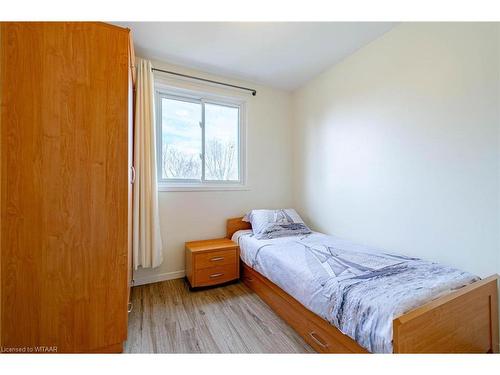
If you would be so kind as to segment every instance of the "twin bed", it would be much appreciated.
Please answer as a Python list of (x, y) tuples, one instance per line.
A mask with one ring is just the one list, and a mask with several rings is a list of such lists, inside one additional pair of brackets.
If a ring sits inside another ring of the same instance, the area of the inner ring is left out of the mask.
[(259, 296), (318, 352), (335, 353), (499, 353), (497, 275), (482, 279), (463, 271), (415, 258), (382, 252), (319, 233), (313, 232), (275, 238), (258, 238), (252, 231), (251, 224), (239, 218), (227, 220), (227, 236), (240, 245), (242, 281)]

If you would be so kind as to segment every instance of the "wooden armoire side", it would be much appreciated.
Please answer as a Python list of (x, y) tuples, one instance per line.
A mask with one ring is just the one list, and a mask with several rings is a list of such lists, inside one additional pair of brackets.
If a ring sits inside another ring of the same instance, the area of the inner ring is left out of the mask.
[(0, 313), (0, 345), (6, 349), (16, 348), (37, 351), (40, 346), (57, 347), (57, 352), (120, 352), (127, 332), (129, 226), (129, 149), (131, 141), (129, 51), (129, 30), (101, 23), (5, 23), (1, 24), (0, 55), (1, 144)]

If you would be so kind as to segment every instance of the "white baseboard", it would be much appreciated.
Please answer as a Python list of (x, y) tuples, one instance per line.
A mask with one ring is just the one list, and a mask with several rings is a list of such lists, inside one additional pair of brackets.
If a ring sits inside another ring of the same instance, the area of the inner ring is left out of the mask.
[(178, 271), (170, 272), (138, 278), (134, 278), (134, 281), (133, 286), (143, 285), (158, 282), (174, 279), (184, 278), (185, 274), (185, 270), (182, 270)]

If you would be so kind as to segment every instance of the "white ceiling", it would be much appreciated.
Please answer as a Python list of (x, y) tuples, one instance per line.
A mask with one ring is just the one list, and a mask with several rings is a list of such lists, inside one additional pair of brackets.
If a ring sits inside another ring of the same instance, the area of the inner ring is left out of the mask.
[(269, 86), (289, 90), (296, 89), (318, 74), (394, 27), (396, 23), (344, 22), (325, 22), (321, 23), (305, 22), (258, 22), (254, 23), (234, 22), (120, 22), (116, 24), (132, 29), (135, 48), (138, 55), (223, 76), (250, 81)]

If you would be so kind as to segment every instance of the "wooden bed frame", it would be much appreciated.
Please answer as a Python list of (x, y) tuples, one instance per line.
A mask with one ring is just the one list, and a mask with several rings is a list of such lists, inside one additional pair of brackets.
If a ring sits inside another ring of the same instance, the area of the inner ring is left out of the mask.
[[(497, 283), (498, 275), (494, 275), (464, 287), (399, 316), (393, 320), (393, 353), (499, 353), (499, 328)], [(276, 285), (241, 261), (241, 276), (243, 283), (257, 294), (310, 345), (318, 352), (329, 353), (367, 353), (367, 351), (349, 337), (340, 332), (335, 326), (313, 313)], [(251, 229), (251, 225), (240, 218), (227, 219), (227, 238), (231, 238), (235, 231), (245, 229)]]

